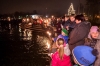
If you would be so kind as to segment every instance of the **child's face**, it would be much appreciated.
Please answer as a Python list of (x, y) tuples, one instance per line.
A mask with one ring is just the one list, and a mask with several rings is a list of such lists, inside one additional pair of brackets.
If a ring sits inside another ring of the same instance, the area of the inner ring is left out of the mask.
[(99, 33), (100, 32), (92, 32), (91, 35), (92, 38), (96, 39), (98, 37)]
[(76, 20), (78, 19), (75, 20), (76, 24), (77, 24), (81, 22), (81, 20)]
[(64, 36), (65, 36), (65, 32), (64, 34), (63, 30), (61, 34)]

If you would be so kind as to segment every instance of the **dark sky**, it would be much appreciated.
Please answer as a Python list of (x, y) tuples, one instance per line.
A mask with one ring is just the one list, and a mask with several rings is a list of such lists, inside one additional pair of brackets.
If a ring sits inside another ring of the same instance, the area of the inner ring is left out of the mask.
[[(62, 13), (66, 13), (70, 5), (70, 3), (74, 3), (73, 4), (76, 11), (79, 3), (79, 0), (0, 0), (0, 13), (2, 14), (9, 13), (13, 13), (17, 11), (22, 12), (32, 12), (33, 10), (37, 10), (37, 12), (42, 13), (46, 13), (46, 10), (47, 12), (48, 13), (56, 13), (54, 12)], [(85, 0), (81, 0), (81, 3), (85, 3)], [(46, 9), (47, 7), (47, 10)]]

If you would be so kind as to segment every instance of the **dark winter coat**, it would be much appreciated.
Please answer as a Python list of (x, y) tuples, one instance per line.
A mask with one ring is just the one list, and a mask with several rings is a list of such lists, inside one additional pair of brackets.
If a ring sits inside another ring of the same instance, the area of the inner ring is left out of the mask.
[(91, 27), (87, 26), (89, 25), (84, 22), (80, 22), (82, 23), (76, 24), (76, 25), (72, 31), (69, 36), (69, 41), (68, 42), (70, 50), (72, 51), (74, 48), (75, 47), (79, 45), (83, 45), (85, 43), (85, 39), (88, 35), (90, 28)]
[(95, 46), (95, 50), (96, 48), (98, 52), (97, 58), (94, 64), (94, 66), (100, 66), (100, 33), (97, 39), (97, 42)]

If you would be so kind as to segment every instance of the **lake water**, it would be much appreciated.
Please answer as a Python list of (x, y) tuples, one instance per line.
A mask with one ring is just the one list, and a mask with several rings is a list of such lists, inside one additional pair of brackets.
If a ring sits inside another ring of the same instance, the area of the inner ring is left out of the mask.
[(50, 64), (50, 60), (51, 60), (49, 56), (48, 55), (48, 50), (50, 41), (46, 34), (45, 35), (45, 31), (40, 27), (42, 26), (38, 26), (38, 27), (31, 29), (21, 29), (20, 27), (16, 29), (17, 28), (9, 29), (11, 30), (7, 30), (1, 31), (0, 29), (0, 53), (1, 51), (0, 56), (0, 66), (49, 66)]

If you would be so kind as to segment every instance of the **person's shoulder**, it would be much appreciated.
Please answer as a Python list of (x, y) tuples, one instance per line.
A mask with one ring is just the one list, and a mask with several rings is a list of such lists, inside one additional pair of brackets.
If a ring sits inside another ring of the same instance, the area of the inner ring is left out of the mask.
[(58, 57), (59, 55), (58, 51), (57, 51), (53, 53), (52, 52), (52, 57)]
[(81, 23), (80, 23), (79, 27), (86, 27), (88, 24), (89, 23), (83, 22)]

